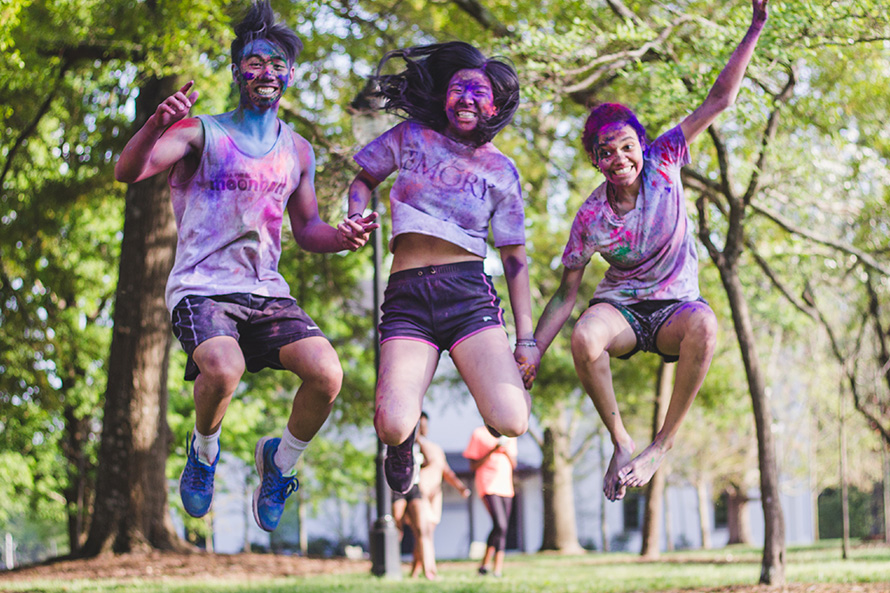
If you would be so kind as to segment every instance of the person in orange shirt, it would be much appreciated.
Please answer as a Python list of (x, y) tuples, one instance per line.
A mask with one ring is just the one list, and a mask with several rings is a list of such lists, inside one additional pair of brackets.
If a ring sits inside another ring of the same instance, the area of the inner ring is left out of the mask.
[(513, 471), (517, 464), (518, 447), (516, 439), (503, 436), (495, 437), (485, 425), (475, 429), (463, 454), (470, 462), (471, 469), (475, 472), (475, 485), (478, 494), (483, 501), (492, 518), (493, 526), (488, 538), (486, 550), (478, 571), (482, 576), (489, 573), (488, 565), (492, 561), (492, 574), (496, 577), (502, 577), (507, 531), (515, 493), (513, 485)]

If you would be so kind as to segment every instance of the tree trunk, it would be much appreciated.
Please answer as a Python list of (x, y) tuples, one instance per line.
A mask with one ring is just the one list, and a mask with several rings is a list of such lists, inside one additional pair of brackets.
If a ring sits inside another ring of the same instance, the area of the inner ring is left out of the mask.
[(578, 542), (574, 497), (573, 465), (570, 461), (571, 437), (565, 423), (565, 414), (561, 413), (564, 406), (556, 405), (559, 411), (544, 432), (542, 452), (542, 470), (544, 513), (543, 539), (541, 550), (553, 550), (569, 554), (582, 553), (583, 549)]
[(736, 263), (725, 260), (718, 262), (721, 279), (729, 300), (736, 334), (745, 368), (751, 398), (757, 436), (762, 508), (764, 517), (765, 531), (760, 583), (771, 585), (782, 585), (785, 581), (785, 526), (778, 485), (778, 473), (774, 439), (772, 432), (772, 416), (765, 390), (765, 383), (755, 345), (754, 334), (746, 299), (743, 293)]
[(890, 445), (882, 440), (883, 480), (883, 507), (884, 529), (884, 542), (890, 545)]
[(708, 550), (712, 548), (711, 533), (712, 527), (710, 517), (710, 511), (711, 507), (708, 492), (708, 483), (703, 477), (699, 477), (696, 481), (695, 485), (697, 494), (698, 508), (698, 514), (700, 525), (701, 545), (702, 549)]
[(65, 404), (63, 411), (65, 426), (65, 436), (63, 440), (62, 450), (68, 465), (67, 471), (68, 483), (63, 492), (67, 505), (67, 523), (70, 554), (76, 555), (82, 543), (85, 534), (87, 511), (91, 489), (89, 481), (89, 461), (85, 449), (90, 433), (89, 428), (93, 418), (80, 416), (72, 406)]
[[(647, 559), (657, 559), (660, 555), (660, 540), (667, 469), (667, 464), (663, 463), (653, 476), (646, 488), (646, 504), (643, 523), (641, 556)], [(655, 396), (655, 404), (653, 412), (652, 435), (653, 440), (662, 426), (670, 399), (675, 371), (675, 364), (667, 364), (662, 361), (660, 365), (656, 383)]]
[(841, 499), (842, 529), (842, 558), (845, 559), (849, 558), (850, 537), (849, 500), (847, 478), (847, 451), (845, 409), (845, 397), (844, 390), (841, 388), (839, 402), (839, 475)]
[(751, 544), (753, 539), (751, 533), (749, 514), (749, 506), (750, 500), (743, 488), (735, 487), (729, 487), (727, 491), (727, 526), (729, 533), (728, 544)]
[[(168, 360), (171, 334), (164, 298), (166, 279), (172, 265), (176, 241), (176, 231), (165, 176), (158, 175), (129, 187), (126, 196), (124, 232), (122, 243), (102, 435), (99, 450), (96, 498), (88, 540), (81, 551), (84, 556), (91, 556), (106, 552), (127, 553), (154, 548), (171, 549), (186, 546), (177, 538), (168, 513), (165, 465), (172, 437), (166, 419), (168, 393), (166, 389)], [(139, 128), (162, 100), (174, 93), (180, 87), (172, 77), (150, 78), (142, 88), (136, 103), (135, 129)]]

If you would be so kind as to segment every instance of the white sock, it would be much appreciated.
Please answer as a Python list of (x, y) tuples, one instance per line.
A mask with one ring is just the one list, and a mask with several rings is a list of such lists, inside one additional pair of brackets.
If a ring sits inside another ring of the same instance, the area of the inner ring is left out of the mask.
[(298, 439), (292, 435), (286, 426), (283, 432), (277, 451), (274, 457), (274, 461), (276, 465), (283, 474), (287, 474), (291, 472), (295, 466), (299, 458), (309, 443)]
[(203, 435), (198, 432), (196, 427), (193, 432), (194, 438), (194, 450), (199, 460), (208, 465), (212, 465), (216, 459), (220, 449), (219, 443), (219, 439), (221, 432), (221, 426), (213, 435)]

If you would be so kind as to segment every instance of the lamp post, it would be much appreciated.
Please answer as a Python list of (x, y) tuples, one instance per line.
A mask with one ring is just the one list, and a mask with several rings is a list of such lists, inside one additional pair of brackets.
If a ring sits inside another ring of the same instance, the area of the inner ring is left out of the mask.
[[(378, 437), (377, 444), (375, 483), (376, 505), (376, 519), (369, 535), (369, 543), (373, 574), (395, 580), (402, 579), (398, 531), (391, 513), (392, 503), (390, 490), (385, 480), (384, 465), (386, 446)], [(375, 110), (367, 85), (351, 103), (353, 135), (361, 145), (367, 144), (383, 131), (389, 122)], [(383, 290), (382, 275), (382, 227), (372, 232), (373, 276), (373, 301), (374, 319), (373, 330), (375, 369), (375, 377), (379, 379), (380, 357), (380, 345), (378, 329)], [(371, 197), (371, 209), (379, 214), (379, 195), (377, 189), (373, 189)]]

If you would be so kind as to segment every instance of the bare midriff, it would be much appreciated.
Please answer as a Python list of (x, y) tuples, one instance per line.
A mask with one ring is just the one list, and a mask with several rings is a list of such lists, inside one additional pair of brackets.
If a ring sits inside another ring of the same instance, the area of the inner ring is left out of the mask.
[(415, 233), (405, 233), (395, 238), (393, 247), (394, 253), (393, 261), (390, 272), (394, 273), (408, 269), (468, 261), (482, 261), (482, 258), (450, 242), (432, 236)]

